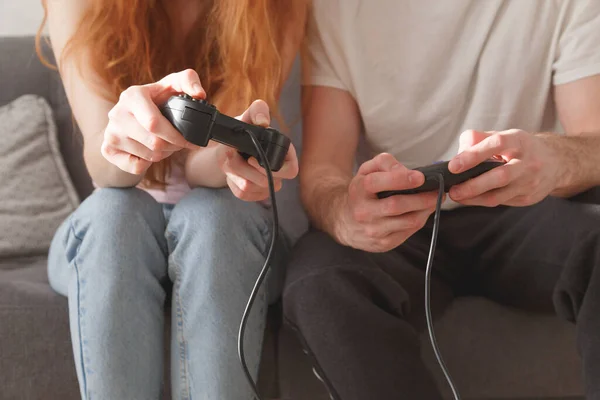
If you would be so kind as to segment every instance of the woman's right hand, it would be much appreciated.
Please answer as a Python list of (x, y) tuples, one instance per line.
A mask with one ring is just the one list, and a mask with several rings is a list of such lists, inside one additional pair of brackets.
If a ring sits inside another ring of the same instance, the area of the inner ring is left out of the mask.
[(206, 94), (201, 84), (198, 74), (193, 69), (188, 69), (181, 72), (171, 74), (157, 82), (149, 84), (130, 87), (121, 93), (118, 103), (108, 113), (109, 121), (104, 132), (104, 137), (101, 148), (102, 155), (110, 162), (122, 170), (135, 175), (143, 175), (154, 162), (160, 161), (185, 148), (197, 148), (186, 140), (159, 111), (158, 106), (174, 94), (185, 93), (196, 98), (205, 98)]

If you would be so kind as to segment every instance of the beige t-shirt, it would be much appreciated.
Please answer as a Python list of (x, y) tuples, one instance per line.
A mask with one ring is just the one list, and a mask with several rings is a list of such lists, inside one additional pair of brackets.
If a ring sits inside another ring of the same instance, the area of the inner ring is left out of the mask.
[(314, 0), (313, 15), (309, 25), (308, 48), (312, 66), (303, 83), (345, 89), (356, 99), (364, 122), (367, 158), (384, 151), (389, 152), (410, 168), (452, 158), (458, 150), (458, 137), (465, 129), (500, 130), (517, 128), (533, 132), (556, 130), (557, 121), (552, 99), (552, 85), (559, 85), (600, 73), (600, 0)]

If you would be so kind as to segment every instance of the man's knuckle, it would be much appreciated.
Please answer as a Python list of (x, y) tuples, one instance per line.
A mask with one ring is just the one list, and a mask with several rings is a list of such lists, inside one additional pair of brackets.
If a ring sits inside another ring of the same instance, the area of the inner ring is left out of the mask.
[(483, 202), (485, 206), (490, 207), (495, 207), (499, 205), (499, 201), (496, 195), (494, 194), (489, 194), (484, 198)]
[(381, 238), (378, 242), (378, 251), (382, 252), (390, 250), (395, 247), (392, 239), (387, 237), (383, 238)]
[(362, 207), (358, 206), (360, 207), (355, 207), (352, 211), (352, 216), (355, 221), (360, 223), (368, 221), (367, 220), (367, 215), (366, 210)]
[(395, 201), (397, 200), (393, 198), (393, 196), (386, 199), (384, 201), (380, 201), (380, 208), (381, 212), (385, 215), (393, 215), (395, 211), (396, 206)]
[(369, 237), (370, 238), (378, 238), (379, 236), (379, 231), (376, 226), (371, 225), (367, 225), (364, 229), (365, 236)]
[(360, 185), (364, 192), (371, 192), (372, 190), (374, 178), (371, 174), (360, 181)]
[(462, 136), (466, 139), (470, 139), (475, 137), (476, 133), (475, 134), (475, 130), (471, 129), (467, 129), (469, 130), (465, 130), (461, 135)]
[(407, 215), (404, 217), (404, 221), (405, 229), (412, 230), (410, 229), (415, 229), (417, 228), (419, 223), (419, 219), (417, 215), (411, 214), (412, 215)]
[(497, 181), (500, 186), (505, 186), (510, 182), (511, 178), (509, 170), (506, 168), (499, 168), (497, 171)]
[(502, 148), (505, 146), (506, 142), (506, 136), (500, 134), (496, 134), (490, 137), (491, 147), (497, 149)]
[(541, 172), (543, 168), (543, 164), (541, 160), (536, 158), (529, 163), (529, 172), (533, 174), (537, 174)]

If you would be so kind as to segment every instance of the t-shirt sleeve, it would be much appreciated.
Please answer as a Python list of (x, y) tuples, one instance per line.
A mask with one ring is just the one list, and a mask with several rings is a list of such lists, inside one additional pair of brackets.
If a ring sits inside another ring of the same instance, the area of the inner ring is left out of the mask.
[(337, 88), (344, 90), (349, 90), (341, 77), (340, 68), (345, 68), (345, 61), (342, 55), (342, 50), (339, 45), (340, 41), (335, 39), (339, 34), (339, 14), (333, 8), (338, 1), (332, 0), (325, 0), (323, 1), (315, 0), (307, 24), (305, 58), (302, 81), (304, 85), (324, 86)]
[(568, 0), (564, 5), (562, 23), (560, 27), (556, 50), (556, 54), (553, 67), (554, 72), (553, 81), (555, 85), (564, 84), (594, 75), (600, 74), (600, 0)]

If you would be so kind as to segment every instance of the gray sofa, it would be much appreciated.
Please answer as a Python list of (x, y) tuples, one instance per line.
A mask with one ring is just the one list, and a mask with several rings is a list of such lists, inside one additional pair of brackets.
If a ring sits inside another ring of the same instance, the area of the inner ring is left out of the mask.
[[(575, 353), (574, 328), (550, 316), (531, 315), (493, 304), (481, 298), (463, 298), (455, 301), (435, 321), (442, 351), (464, 399), (521, 399), (582, 398), (579, 358)], [(65, 400), (79, 398), (69, 335), (66, 299), (55, 294), (47, 283), (45, 256), (0, 260), (0, 400), (17, 399)], [(92, 187), (82, 161), (79, 139), (74, 130), (69, 108), (57, 74), (41, 65), (35, 55), (32, 37), (18, 38), (0, 38), (0, 107), (23, 94), (37, 94), (46, 98), (52, 107), (60, 134), (61, 151), (72, 179), (82, 200), (90, 193)], [(260, 380), (262, 391), (267, 398), (310, 400), (329, 399), (320, 382), (313, 376), (310, 364), (291, 331), (280, 323), (279, 308), (274, 306), (270, 316)], [(297, 238), (306, 228), (306, 220), (297, 199), (297, 182), (288, 186), (280, 196), (283, 224)], [(283, 98), (283, 111), (289, 121), (298, 117), (298, 77), (297, 70), (286, 88)], [(425, 335), (423, 335), (423, 356), (439, 379), (441, 389), (447, 391), (436, 366)], [(300, 124), (294, 124), (294, 139), (299, 147)]]

